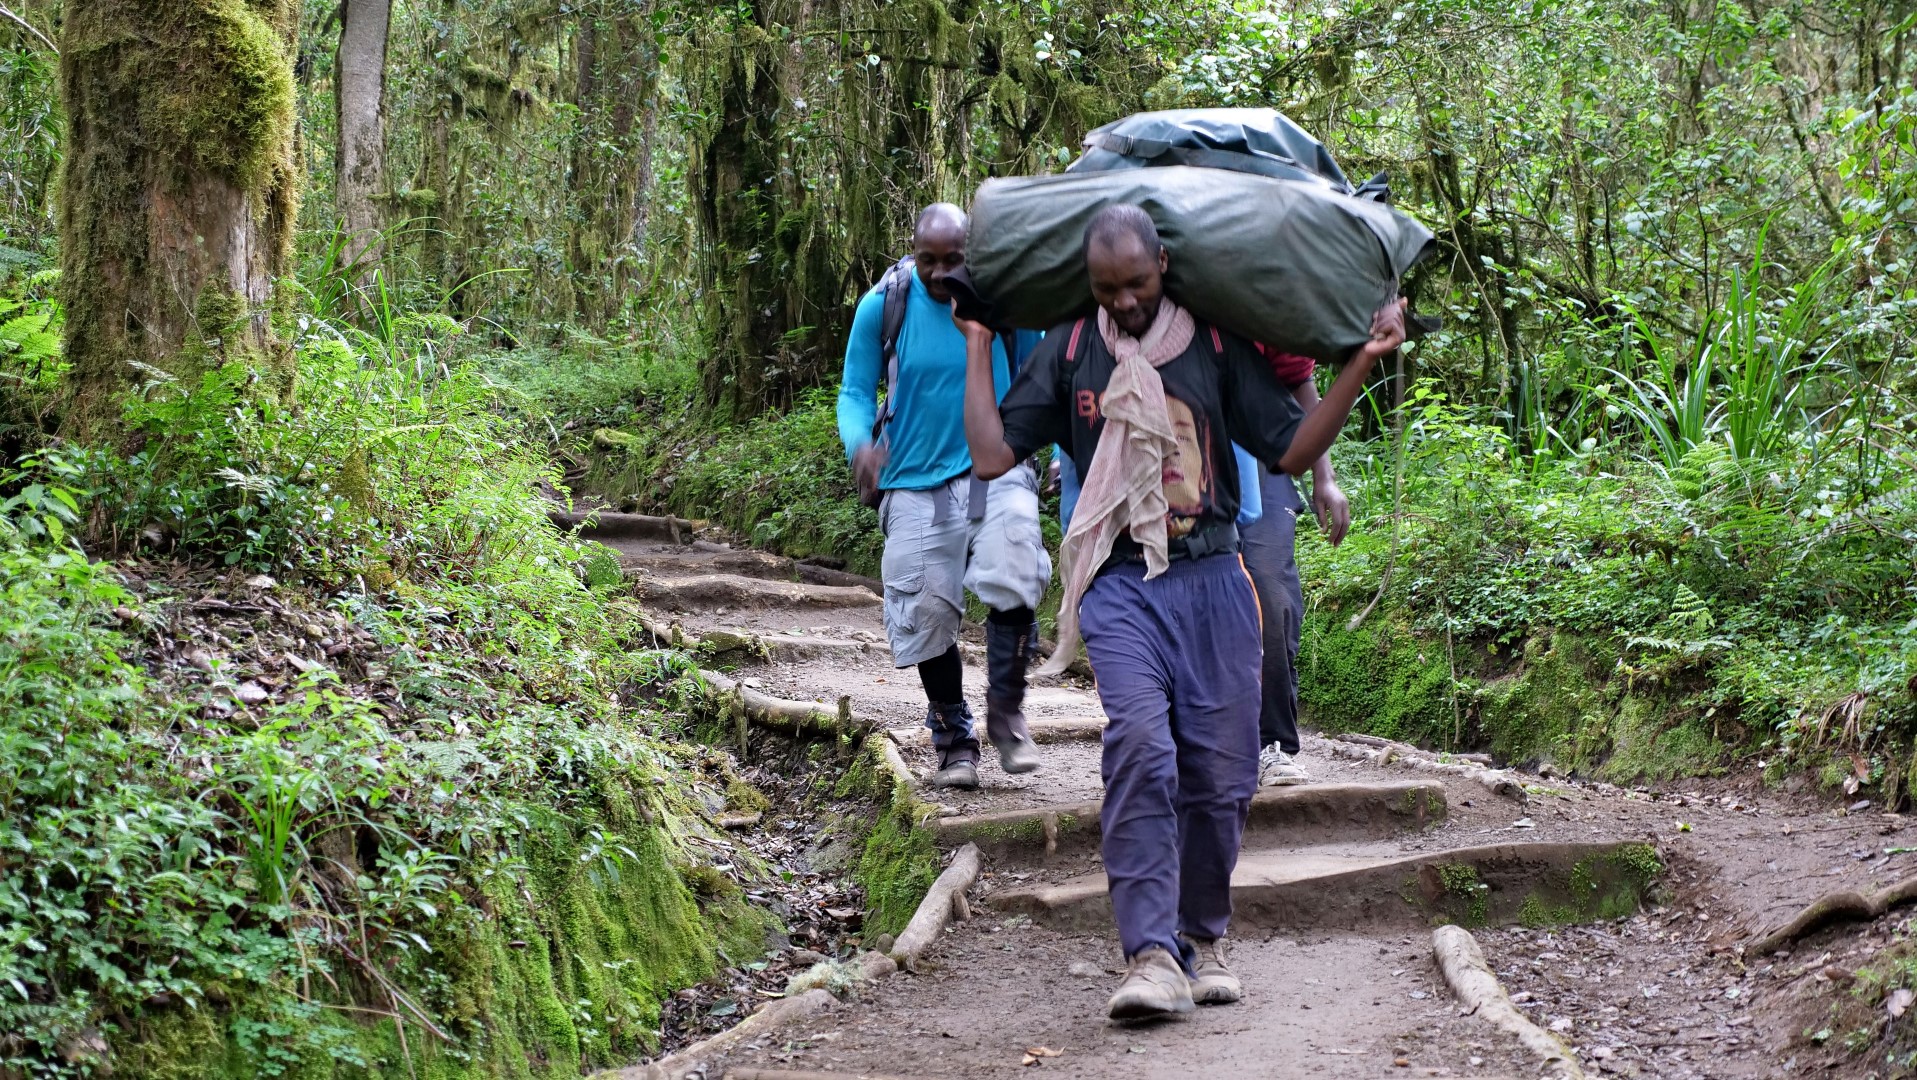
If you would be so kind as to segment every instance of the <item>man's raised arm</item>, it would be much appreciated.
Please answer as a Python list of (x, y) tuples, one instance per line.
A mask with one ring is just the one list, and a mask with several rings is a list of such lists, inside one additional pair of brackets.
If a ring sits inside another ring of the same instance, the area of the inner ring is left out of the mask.
[(994, 479), (1010, 471), (1017, 463), (1017, 454), (1006, 441), (996, 396), (993, 353), (995, 336), (991, 330), (976, 321), (959, 319), (955, 315), (955, 322), (964, 334), (967, 346), (967, 371), (963, 412), (966, 435), (975, 475), (984, 480)]
[(1287, 451), (1278, 464), (1280, 469), (1295, 476), (1303, 473), (1328, 451), (1348, 418), (1376, 361), (1401, 345), (1404, 339), (1404, 301), (1400, 300), (1386, 305), (1375, 314), (1371, 340), (1359, 348), (1339, 372), (1332, 385), (1298, 425)]

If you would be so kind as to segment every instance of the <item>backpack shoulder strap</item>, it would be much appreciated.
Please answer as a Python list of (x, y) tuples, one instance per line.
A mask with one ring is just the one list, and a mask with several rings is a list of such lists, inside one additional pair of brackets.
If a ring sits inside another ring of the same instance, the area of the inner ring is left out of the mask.
[(879, 283), (882, 299), (880, 339), (882, 361), (885, 365), (887, 393), (885, 405), (878, 415), (874, 430), (874, 440), (879, 441), (896, 408), (899, 373), (897, 343), (901, 333), (910, 292), (910, 274), (915, 273), (915, 260), (908, 256), (901, 259), (886, 271)]
[(915, 271), (915, 263), (911, 257), (905, 257), (889, 268), (881, 278), (880, 284), (883, 300), (881, 326), (881, 352), (888, 362), (893, 358), (902, 328), (910, 292), (910, 281), (908, 275)]
[(1067, 344), (1063, 360), (1064, 364), (1070, 365), (1077, 363), (1080, 341), (1087, 321), (1086, 317), (1080, 317), (1073, 325)]

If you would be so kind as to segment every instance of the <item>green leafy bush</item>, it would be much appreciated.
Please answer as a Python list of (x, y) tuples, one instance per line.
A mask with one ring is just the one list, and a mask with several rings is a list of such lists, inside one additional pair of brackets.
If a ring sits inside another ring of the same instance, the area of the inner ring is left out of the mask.
[[(414, 362), (444, 338), (397, 337), (385, 351), (317, 322), (299, 340), (301, 400), (285, 408), (250, 397), (245, 369), (218, 369), (193, 386), (155, 382), (127, 412), (145, 443), (126, 455), (57, 449), (27, 460), (6, 479), (0, 539), (0, 1058), (0, 1071), (29, 1075), (315, 1075), (431, 1066), (435, 1075), (516, 1075), (624, 1063), (654, 1044), (659, 1000), (713, 970), (722, 938), (757, 938), (766, 920), (733, 896), (696, 896), (682, 876), (711, 870), (682, 837), (697, 824), (695, 781), (654, 715), (629, 699), (654, 671), (632, 648), (637, 609), (581, 581), (582, 548), (550, 528), (536, 486), (557, 478), (537, 449), (516, 445), (487, 378), (457, 362)], [(263, 692), (253, 673), (283, 669), (298, 640), (311, 655)], [(163, 552), (201, 568), (149, 571), (136, 557)], [(351, 648), (337, 659), (311, 651), (315, 633)], [(207, 612), (250, 611), (250, 621), (200, 626)], [(120, 564), (90, 561), (75, 542), (129, 556)], [(264, 569), (288, 584), (241, 581)], [(181, 634), (203, 654), (183, 663)]]
[[(1409, 395), (1400, 507), (1394, 516), (1392, 452), (1383, 442), (1346, 444), (1338, 450), (1359, 520), (1349, 541), (1334, 550), (1306, 530), (1299, 551), (1308, 602), (1302, 694), (1309, 713), (1320, 723), (1456, 746), (1488, 746), (1515, 760), (1546, 758), (1627, 778), (1707, 770), (1733, 750), (1814, 763), (1824, 754), (1860, 754), (1872, 761), (1869, 780), (1900, 788), (1917, 738), (1917, 643), (1909, 552), (1917, 533), (1908, 450), (1894, 442), (1867, 444), (1841, 422), (1805, 423), (1740, 453), (1734, 438), (1722, 433), (1672, 444), (1646, 438), (1651, 454), (1636, 456), (1631, 443), (1523, 456), (1502, 423), (1452, 403), (1427, 382)], [(1390, 559), (1395, 527), (1398, 561), (1381, 608), (1359, 629), (1345, 625), (1374, 595)], [(1564, 665), (1571, 640), (1585, 659)]]

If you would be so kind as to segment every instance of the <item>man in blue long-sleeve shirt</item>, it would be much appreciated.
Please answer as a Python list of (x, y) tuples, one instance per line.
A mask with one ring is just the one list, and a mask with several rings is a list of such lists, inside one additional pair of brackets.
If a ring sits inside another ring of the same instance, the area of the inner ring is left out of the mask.
[[(1040, 765), (1022, 712), (1027, 668), (1038, 643), (1035, 609), (1049, 582), (1051, 566), (1039, 526), (1037, 477), (1026, 463), (989, 482), (974, 479), (963, 424), (967, 343), (952, 321), (946, 276), (963, 266), (966, 217), (955, 205), (935, 204), (924, 209), (915, 228), (912, 273), (891, 274), (861, 299), (852, 325), (837, 411), (840, 434), (862, 491), (880, 490), (886, 628), (896, 666), (917, 666), (928, 700), (927, 720), (939, 757), (938, 786), (977, 787), (979, 748), (963, 693), (958, 637), (967, 588), (987, 606), (987, 734), (1006, 773), (1027, 772)], [(894, 341), (888, 343), (885, 313), (887, 288), (908, 290)], [(1010, 382), (1011, 362), (1001, 341), (993, 353), (995, 389), (1002, 396)], [(882, 420), (876, 397), (881, 377), (889, 386)]]

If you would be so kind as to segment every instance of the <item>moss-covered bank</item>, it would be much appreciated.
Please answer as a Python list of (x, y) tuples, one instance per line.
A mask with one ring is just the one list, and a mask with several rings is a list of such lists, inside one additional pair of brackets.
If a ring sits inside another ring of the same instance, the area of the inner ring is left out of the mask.
[[(121, 1074), (170, 1080), (283, 1076), (313, 1078), (404, 1074), (433, 1078), (574, 1076), (594, 1068), (627, 1063), (655, 1048), (660, 999), (711, 974), (728, 944), (735, 956), (757, 954), (770, 923), (734, 898), (700, 898), (685, 884), (658, 829), (642, 827), (616, 865), (602, 862), (579, 828), (554, 820), (537, 827), (526, 846), (532, 857), (516, 871), (502, 867), (475, 896), (454, 901), (422, 938), (430, 952), (381, 975), (422, 995), (419, 1002), (451, 1041), (432, 1035), (363, 970), (324, 965), (303, 985), (233, 997), (216, 985), (203, 1006), (162, 1008), (143, 1013), (129, 1026), (116, 1065)], [(621, 797), (604, 808), (612, 820), (630, 814), (630, 799)], [(353, 994), (327, 991), (332, 980)], [(366, 1009), (401, 1013), (396, 1019)]]
[(941, 856), (928, 831), (919, 827), (932, 808), (914, 798), (909, 787), (893, 778), (881, 761), (880, 734), (869, 739), (865, 750), (840, 781), (839, 794), (866, 793), (876, 803), (873, 816), (853, 829), (860, 853), (852, 874), (866, 894), (865, 923), (869, 939), (902, 931), (940, 871)]
[(1327, 731), (1354, 731), (1450, 749), (1490, 751), (1502, 761), (1553, 766), (1622, 783), (1707, 773), (1725, 765), (1738, 748), (1742, 728), (1712, 726), (1715, 710), (1698, 687), (1679, 681), (1634, 678), (1614, 639), (1550, 629), (1533, 632), (1513, 650), (1461, 643), (1412, 631), (1404, 612), (1387, 609), (1351, 630), (1348, 612), (1315, 609), (1305, 615), (1300, 663), (1300, 708), (1307, 721)]

